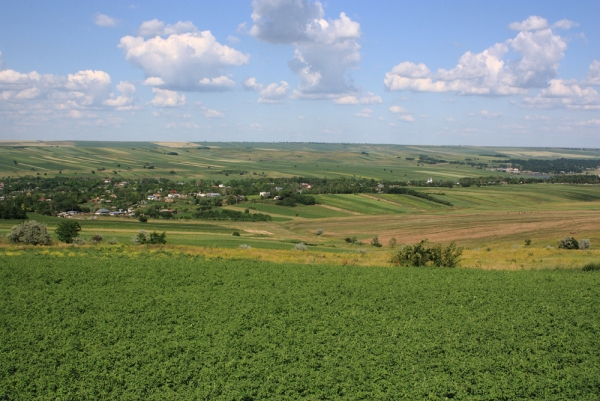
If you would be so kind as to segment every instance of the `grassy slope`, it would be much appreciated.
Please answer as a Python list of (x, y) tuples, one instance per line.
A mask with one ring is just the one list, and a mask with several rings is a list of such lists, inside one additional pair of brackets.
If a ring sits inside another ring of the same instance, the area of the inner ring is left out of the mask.
[(220, 400), (261, 399), (396, 399), (531, 400), (596, 399), (600, 389), (599, 307), (600, 274), (577, 271), (544, 271), (492, 272), (459, 269), (455, 270), (282, 265), (261, 262), (210, 260), (161, 252), (123, 253), (122, 247), (105, 250), (30, 251), (0, 256), (0, 398), (19, 400), (54, 399), (140, 399), (151, 400), (208, 399)]
[[(224, 143), (201, 144), (197, 146), (210, 146), (208, 150), (195, 147), (169, 147), (151, 143), (113, 142), (68, 142), (50, 146), (14, 146), (20, 143), (0, 143), (0, 177), (5, 176), (40, 174), (56, 175), (59, 171), (68, 176), (91, 176), (91, 171), (96, 170), (96, 176), (107, 177), (115, 176), (128, 179), (158, 176), (187, 179), (208, 178), (226, 180), (242, 176), (214, 174), (221, 170), (241, 170), (274, 177), (308, 176), (319, 177), (355, 177), (404, 180), (449, 179), (486, 174), (484, 170), (446, 164), (417, 166), (418, 161), (407, 161), (407, 156), (418, 159), (419, 155), (455, 160), (474, 159), (479, 162), (487, 162), (494, 158), (479, 155), (503, 153), (517, 157), (538, 158), (561, 157), (600, 157), (600, 151), (588, 150), (518, 148), (452, 147), (383, 145), (324, 144)], [(146, 163), (156, 167), (151, 170), (142, 168)], [(178, 152), (176, 156), (166, 154), (173, 151)], [(102, 166), (106, 171), (98, 171)]]

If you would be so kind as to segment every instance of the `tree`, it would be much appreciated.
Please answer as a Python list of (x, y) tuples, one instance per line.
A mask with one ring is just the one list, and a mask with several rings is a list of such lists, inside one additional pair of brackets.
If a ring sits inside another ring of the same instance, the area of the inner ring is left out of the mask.
[(81, 227), (77, 221), (70, 220), (66, 220), (59, 223), (57, 228), (55, 232), (59, 240), (68, 243), (72, 243), (74, 238), (78, 236), (81, 229)]
[(377, 235), (373, 237), (371, 241), (371, 245), (377, 247), (382, 247), (382, 244), (379, 242), (378, 237)]
[(388, 240), (388, 245), (392, 248), (394, 248), (396, 244), (396, 242), (397, 242), (395, 237), (391, 237), (389, 241)]
[(51, 245), (52, 241), (51, 236), (48, 234), (46, 225), (33, 220), (32, 221), (28, 221), (12, 227), (11, 232), (7, 237), (10, 242), (17, 243), (23, 243), (29, 245)]

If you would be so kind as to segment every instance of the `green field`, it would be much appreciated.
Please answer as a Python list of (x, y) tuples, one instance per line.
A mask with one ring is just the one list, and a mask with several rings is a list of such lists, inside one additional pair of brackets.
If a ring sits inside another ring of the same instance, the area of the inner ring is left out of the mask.
[(0, 251), (0, 399), (12, 400), (83, 399), (205, 400), (322, 399), (386, 400), (409, 399), (514, 400), (597, 400), (600, 389), (600, 307), (596, 301), (600, 295), (600, 273), (570, 270), (498, 272), (460, 269), (376, 268), (286, 264), (208, 259), (163, 251), (128, 252), (129, 248), (113, 248)]
[[(205, 143), (97, 142), (66, 141), (58, 142), (25, 141), (0, 141), (0, 176), (50, 175), (87, 176), (128, 179), (167, 177), (174, 178), (212, 179), (226, 181), (237, 178), (260, 176), (279, 177), (358, 177), (380, 180), (452, 180), (464, 177), (478, 177), (486, 171), (464, 165), (434, 164), (423, 164), (418, 161), (420, 154), (441, 159), (463, 161), (467, 159), (485, 163), (495, 159), (484, 154), (503, 154), (518, 158), (535, 158), (546, 159), (563, 157), (580, 158), (600, 158), (600, 150), (588, 149), (538, 148), (493, 148), (487, 147), (378, 145), (356, 144), (280, 143)], [(224, 171), (244, 171), (244, 176), (234, 173), (225, 175)], [(495, 173), (501, 177), (505, 173)]]

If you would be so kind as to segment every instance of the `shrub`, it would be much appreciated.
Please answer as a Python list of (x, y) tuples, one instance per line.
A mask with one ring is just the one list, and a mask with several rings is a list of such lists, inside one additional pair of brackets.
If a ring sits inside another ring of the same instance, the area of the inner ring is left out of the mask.
[(353, 241), (351, 237), (347, 237), (343, 240), (345, 240), (345, 242), (350, 243), (354, 242)]
[(100, 234), (94, 234), (90, 239), (90, 243), (95, 244), (100, 244), (103, 240), (103, 236)]
[(156, 232), (149, 233), (143, 230), (140, 230), (137, 235), (136, 235), (131, 238), (131, 242), (135, 244), (166, 244), (166, 233), (164, 232), (160, 234)]
[(144, 215), (140, 215), (142, 216), (139, 216), (138, 220), (143, 223), (149, 222), (148, 221), (148, 217)]
[(29, 245), (51, 245), (52, 239), (50, 235), (48, 234), (46, 225), (33, 220), (32, 221), (28, 221), (12, 227), (11, 232), (7, 236), (8, 240), (14, 243), (21, 243)]
[(59, 240), (68, 243), (72, 243), (74, 238), (78, 236), (81, 229), (81, 227), (77, 221), (69, 220), (64, 220), (59, 223), (55, 232)]
[(75, 245), (82, 245), (86, 244), (86, 242), (83, 237), (79, 236), (72, 239), (72, 243)]
[(242, 244), (238, 247), (241, 249), (249, 249), (252, 247), (246, 244)]
[(598, 262), (592, 262), (583, 266), (583, 271), (600, 271), (600, 263)]
[(303, 251), (307, 251), (308, 249), (308, 247), (303, 243), (297, 243), (299, 244), (295, 244), (294, 249), (296, 250)]
[(316, 235), (318, 236), (323, 234), (323, 230), (320, 228), (316, 230)]
[(239, 232), (238, 231), (234, 231), (232, 234), (234, 236), (239, 236), (237, 237), (241, 236)]
[(113, 245), (118, 244), (118, 241), (116, 237), (114, 237), (110, 239), (106, 242), (110, 245)]
[(561, 249), (579, 249), (579, 244), (577, 240), (573, 237), (566, 237), (558, 241), (558, 248)]
[(447, 267), (452, 268), (458, 265), (459, 259), (463, 252), (463, 248), (457, 248), (454, 242), (444, 249), (440, 244), (430, 245), (429, 240), (423, 240), (414, 245), (407, 245), (396, 252), (391, 258), (391, 262), (405, 266), (416, 266), (414, 267), (428, 266)]
[(395, 237), (391, 237), (389, 241), (388, 240), (388, 245), (392, 248), (394, 248), (397, 242)]
[(382, 247), (382, 244), (379, 242), (378, 237), (377, 235), (373, 237), (371, 241), (371, 245), (377, 247)]
[(532, 241), (530, 240), (532, 239), (526, 239), (525, 242), (525, 246), (530, 246)]
[(578, 241), (579, 249), (582, 250), (586, 250), (590, 249), (591, 245), (590, 240), (588, 239), (581, 239)]

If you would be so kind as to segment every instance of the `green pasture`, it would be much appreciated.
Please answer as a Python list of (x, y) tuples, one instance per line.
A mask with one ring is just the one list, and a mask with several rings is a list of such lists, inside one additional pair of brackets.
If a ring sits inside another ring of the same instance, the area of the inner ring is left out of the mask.
[[(92, 176), (92, 170), (99, 177), (126, 179), (167, 177), (186, 179), (212, 179), (225, 181), (246, 176), (290, 177), (296, 176), (336, 178), (341, 177), (359, 177), (380, 180), (457, 180), (462, 177), (474, 177), (486, 175), (486, 171), (463, 165), (456, 165), (444, 163), (435, 165), (421, 164), (417, 159), (422, 155), (448, 160), (469, 160), (485, 163), (495, 159), (482, 154), (506, 154), (513, 157), (530, 158), (574, 157), (600, 157), (600, 151), (576, 149), (460, 147), (343, 144), (276, 143), (206, 143), (171, 145), (141, 142), (54, 142), (0, 141), (0, 177), (6, 176), (43, 175)], [(237, 170), (246, 171), (245, 175), (220, 173), (224, 170)], [(169, 155), (173, 151), (178, 155)]]
[(314, 219), (320, 218), (343, 217), (348, 217), (350, 214), (317, 206), (319, 205), (314, 206), (298, 205), (291, 207), (268, 204), (256, 203), (240, 203), (242, 204), (237, 204), (230, 207), (236, 210), (243, 210), (250, 207), (253, 208), (250, 212), (255, 212), (291, 217), (296, 217)]
[(132, 252), (127, 248), (119, 246), (0, 252), (0, 400), (87, 400), (108, 399), (185, 400), (410, 399), (511, 400), (595, 400), (600, 386), (600, 306), (600, 273), (575, 270), (488, 271), (460, 269), (404, 268), (277, 264), (263, 262), (210, 259), (162, 250)]

